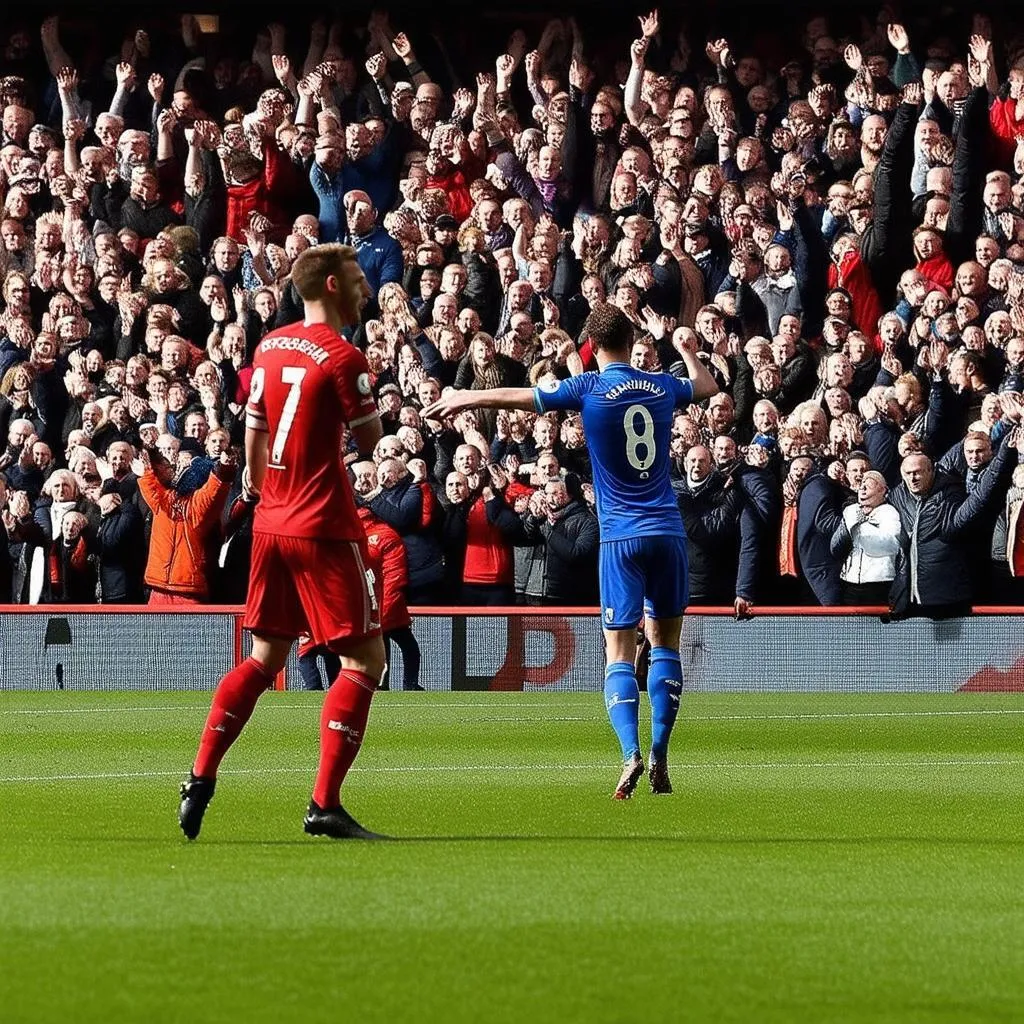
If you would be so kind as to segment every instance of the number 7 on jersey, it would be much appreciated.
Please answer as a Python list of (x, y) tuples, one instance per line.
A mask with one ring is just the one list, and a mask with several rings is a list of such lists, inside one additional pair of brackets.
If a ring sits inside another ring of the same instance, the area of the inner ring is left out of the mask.
[[(282, 461), (286, 444), (297, 413), (301, 397), (302, 384), (307, 372), (305, 367), (285, 366), (281, 368), (281, 382), (289, 386), (289, 392), (282, 408), (281, 415), (271, 448), (269, 462), (269, 467), (279, 469), (284, 468)], [(253, 375), (250, 388), (250, 401), (258, 402), (263, 394), (265, 383), (265, 372), (263, 367), (258, 367)]]

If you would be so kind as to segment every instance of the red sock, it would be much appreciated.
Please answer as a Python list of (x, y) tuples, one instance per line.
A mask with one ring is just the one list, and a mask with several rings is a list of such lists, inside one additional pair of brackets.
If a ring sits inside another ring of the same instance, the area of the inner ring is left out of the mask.
[(216, 689), (209, 714), (201, 738), (198, 753), (193, 769), (195, 775), (210, 778), (215, 777), (220, 763), (230, 747), (239, 736), (254, 710), (259, 697), (272, 685), (273, 681), (258, 662), (250, 657), (226, 675)]
[(319, 807), (327, 809), (340, 806), (340, 786), (359, 751), (368, 718), (369, 710), (376, 684), (370, 677), (352, 670), (342, 670), (326, 694), (321, 717), (321, 748), (319, 765), (312, 798)]

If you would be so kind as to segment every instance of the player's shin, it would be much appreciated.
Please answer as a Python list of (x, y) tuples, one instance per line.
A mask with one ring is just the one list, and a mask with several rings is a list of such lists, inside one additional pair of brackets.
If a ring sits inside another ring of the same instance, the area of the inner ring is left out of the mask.
[(607, 665), (605, 677), (605, 702), (611, 724), (620, 742), (624, 761), (640, 754), (638, 727), (639, 693), (634, 665), (626, 662), (617, 662)]
[(651, 755), (652, 761), (666, 762), (669, 742), (679, 709), (682, 690), (682, 671), (679, 652), (670, 648), (656, 647), (652, 650), (648, 680), (648, 693), (652, 709), (652, 740)]
[(377, 686), (377, 681), (360, 672), (344, 668), (326, 694), (321, 717), (321, 741), (320, 760), (313, 795), (314, 802), (323, 810), (340, 806), (340, 788), (359, 751), (367, 723), (372, 698)]
[(219, 684), (214, 694), (209, 714), (203, 731), (193, 771), (194, 776), (211, 779), (215, 777), (222, 759), (240, 734), (254, 711), (259, 698), (273, 683), (273, 679), (256, 659), (249, 658), (226, 675)]

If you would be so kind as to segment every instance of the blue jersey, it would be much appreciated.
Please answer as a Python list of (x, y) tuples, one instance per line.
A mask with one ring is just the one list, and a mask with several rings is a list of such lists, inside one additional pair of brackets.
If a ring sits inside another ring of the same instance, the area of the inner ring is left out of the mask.
[(644, 536), (670, 535), (684, 537), (683, 523), (670, 482), (670, 436), (674, 411), (693, 402), (692, 382), (666, 373), (645, 373), (622, 363), (614, 363), (601, 372), (590, 372), (560, 382), (551, 390), (535, 388), (535, 405), (539, 412), (570, 410), (580, 411), (591, 460), (602, 543)]

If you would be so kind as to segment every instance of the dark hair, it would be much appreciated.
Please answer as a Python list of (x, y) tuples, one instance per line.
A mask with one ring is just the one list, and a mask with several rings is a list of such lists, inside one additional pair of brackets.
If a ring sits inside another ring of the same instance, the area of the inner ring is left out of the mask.
[(634, 333), (633, 326), (623, 312), (610, 303), (595, 303), (583, 326), (583, 337), (589, 339), (594, 349), (609, 352), (628, 352), (632, 345)]

